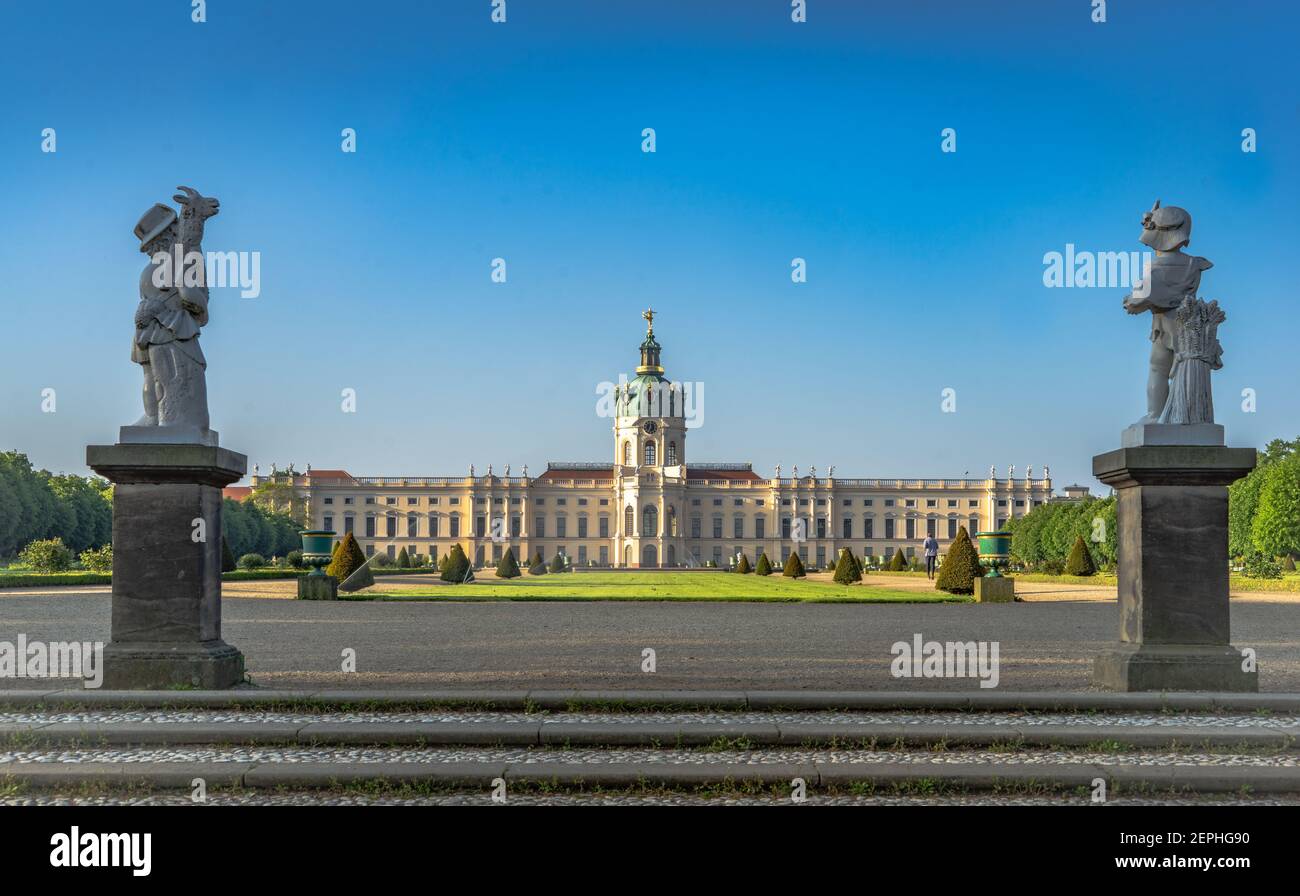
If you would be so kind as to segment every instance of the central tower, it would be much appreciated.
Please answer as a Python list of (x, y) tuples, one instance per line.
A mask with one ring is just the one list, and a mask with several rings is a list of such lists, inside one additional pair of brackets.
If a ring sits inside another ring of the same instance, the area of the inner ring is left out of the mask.
[(646, 567), (675, 566), (683, 556), (678, 527), (678, 511), (683, 504), (686, 475), (684, 396), (680, 388), (666, 378), (661, 360), (661, 348), (653, 332), (654, 310), (648, 308), (642, 315), (648, 327), (640, 348), (640, 361), (634, 378), (620, 386), (616, 401), (614, 472), (621, 508), (618, 518), (618, 560), (622, 565)]

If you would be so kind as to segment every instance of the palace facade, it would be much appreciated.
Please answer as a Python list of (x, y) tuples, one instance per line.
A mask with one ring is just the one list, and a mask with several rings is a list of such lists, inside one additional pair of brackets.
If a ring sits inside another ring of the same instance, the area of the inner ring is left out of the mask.
[[(963, 479), (835, 479), (833, 467), (820, 476), (814, 467), (804, 474), (761, 476), (747, 463), (691, 462), (689, 450), (689, 394), (665, 377), (660, 345), (653, 334), (653, 311), (645, 314), (648, 324), (635, 377), (615, 389), (611, 462), (551, 462), (541, 475), (485, 473), (446, 477), (365, 477), (334, 469), (260, 476), (255, 466), (252, 487), (275, 478), (291, 481), (305, 500), (309, 524), (322, 529), (353, 533), (368, 556), (378, 552), (442, 556), (458, 541), (476, 565), (495, 563), (509, 547), (522, 562), (538, 552), (547, 560), (559, 552), (577, 566), (670, 567), (727, 566), (743, 551), (753, 564), (764, 551), (772, 563), (782, 563), (796, 550), (805, 564), (824, 568), (846, 546), (860, 556), (889, 557), (899, 548), (908, 557), (919, 555), (926, 534), (935, 535), (943, 553), (962, 525), (972, 532), (995, 527), (1052, 499), (1051, 478), (1007, 478)], [(247, 497), (249, 487), (226, 489), (228, 497)]]

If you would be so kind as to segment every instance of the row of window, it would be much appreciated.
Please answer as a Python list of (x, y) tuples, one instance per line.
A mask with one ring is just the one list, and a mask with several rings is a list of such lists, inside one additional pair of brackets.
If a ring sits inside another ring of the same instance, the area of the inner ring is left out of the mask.
[[(906, 508), (918, 508), (918, 499), (903, 499), (901, 505), (893, 498), (885, 498), (882, 506), (889, 507), (902, 506)], [(755, 506), (765, 506), (765, 499), (733, 498), (733, 506), (744, 506), (747, 500), (752, 500)], [(1014, 507), (1024, 507), (1031, 502), (1034, 507), (1042, 505), (1044, 501), (1036, 499), (1029, 503), (1026, 499), (1014, 499)], [(406, 506), (419, 506), (421, 497), (409, 497), (405, 499)], [(809, 506), (826, 506), (827, 499), (808, 499)], [(397, 497), (386, 497), (383, 502), (385, 506), (395, 506), (399, 504)], [(946, 508), (956, 508), (959, 504), (958, 499), (945, 499)], [(925, 508), (937, 508), (939, 499), (926, 499)], [(976, 499), (967, 499), (967, 508), (978, 508), (980, 501)], [(440, 504), (440, 497), (427, 497), (430, 507)], [(568, 498), (555, 498), (556, 506), (567, 506)], [(875, 499), (861, 499), (862, 506), (873, 507)], [(460, 497), (448, 497), (449, 505), (460, 505)], [(475, 499), (475, 505), (487, 505), (487, 497), (479, 497)], [(576, 498), (577, 506), (588, 506), (588, 498)], [(332, 506), (335, 502), (334, 497), (324, 497), (323, 505)], [(997, 499), (997, 507), (1009, 506), (1009, 499)], [(504, 505), (505, 498), (496, 497), (491, 500), (494, 505)], [(547, 498), (538, 497), (533, 499), (534, 505), (544, 505)], [(723, 506), (723, 498), (712, 498), (712, 506)], [(364, 503), (369, 506), (376, 504), (376, 497), (366, 497)], [(521, 505), (522, 499), (518, 497), (511, 497), (510, 505)], [(853, 505), (853, 499), (842, 499), (842, 506), (849, 507)], [(693, 498), (691, 506), (701, 506), (703, 499)], [(343, 505), (353, 505), (354, 498), (344, 497)], [(607, 506), (610, 500), (602, 497), (599, 501), (599, 506)], [(792, 506), (792, 499), (782, 499), (782, 506)]]
[[(786, 516), (781, 522), (781, 539), (828, 538), (828, 520), (817, 517), (812, 528), (804, 518), (794, 520)], [(652, 504), (644, 509), (640, 532), (634, 530), (635, 517), (632, 508), (626, 508), (624, 534), (646, 537), (658, 537), (657, 509)], [(883, 539), (918, 539), (917, 519), (884, 518)], [(406, 517), (405, 538), (440, 537), (440, 517), (428, 515), (425, 533), (420, 532), (419, 517), (413, 514)], [(855, 534), (854, 518), (846, 517), (841, 522), (840, 539), (877, 538), (874, 518), (863, 518), (861, 536)], [(943, 538), (954, 539), (963, 521), (956, 518), (942, 519), (925, 519), (925, 536), (940, 537), (940, 523), (946, 523)], [(499, 517), (494, 521), (491, 534), (494, 538), (509, 537), (521, 537), (521, 518), (513, 515), (508, 522)], [(389, 538), (397, 538), (399, 517), (384, 517), (383, 535)], [(530, 538), (547, 538), (546, 516), (537, 515)], [(489, 535), (488, 517), (480, 516), (474, 519), (474, 537), (483, 538)], [(368, 515), (365, 519), (364, 536), (372, 539), (378, 535), (378, 517)], [(568, 517), (556, 517), (554, 537), (563, 538), (569, 536)], [(453, 538), (461, 536), (461, 516), (450, 515), (447, 535)], [(746, 538), (744, 517), (734, 517), (731, 538)], [(580, 538), (590, 538), (589, 518), (577, 517), (576, 535)], [(596, 537), (610, 538), (609, 517), (598, 517)], [(758, 517), (754, 520), (754, 538), (766, 539), (766, 518)], [(712, 521), (712, 539), (723, 539), (723, 518), (715, 517)], [(701, 518), (694, 517), (691, 521), (690, 538), (703, 538)], [(355, 516), (344, 516), (344, 533), (354, 533)], [(979, 531), (980, 523), (976, 516), (966, 521), (968, 533)], [(678, 535), (675, 518), (670, 514), (666, 535)], [(322, 525), (325, 530), (334, 531), (334, 516), (324, 515)], [(1005, 524), (1006, 519), (998, 519), (998, 528)]]

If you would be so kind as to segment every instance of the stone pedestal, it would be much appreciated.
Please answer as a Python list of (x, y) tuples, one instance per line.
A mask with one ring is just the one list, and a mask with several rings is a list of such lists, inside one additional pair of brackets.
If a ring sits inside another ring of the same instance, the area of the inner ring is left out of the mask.
[(333, 576), (323, 575), (318, 576), (309, 574), (298, 578), (298, 599), (305, 600), (338, 600), (338, 581)]
[(974, 578), (974, 598), (976, 602), (1015, 602), (1014, 579), (1005, 576), (991, 577), (981, 577)]
[(1255, 464), (1255, 450), (1208, 445), (1149, 445), (1123, 448), (1093, 458), (1093, 475), (1117, 489), (1120, 642), (1096, 657), (1093, 679), (1096, 686), (1125, 691), (1186, 690), (1257, 692), (1257, 671), (1242, 671), (1243, 657), (1230, 643), (1227, 540), (1228, 514), (1227, 485), (1249, 473)]
[(244, 655), (221, 639), (221, 488), (243, 477), (248, 464), (245, 456), (210, 444), (128, 444), (87, 447), (87, 465), (113, 483), (113, 536), (112, 637), (104, 652), (104, 687), (112, 689), (163, 689), (185, 686), (207, 689), (227, 688), (244, 681)]

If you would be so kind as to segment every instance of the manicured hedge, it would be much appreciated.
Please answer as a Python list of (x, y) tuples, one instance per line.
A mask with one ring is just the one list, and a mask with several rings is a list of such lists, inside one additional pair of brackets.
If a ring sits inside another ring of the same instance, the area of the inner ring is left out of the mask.
[(111, 583), (111, 573), (83, 572), (70, 572), (50, 574), (31, 573), (30, 572), (10, 573), (0, 572), (0, 589), (7, 588), (34, 587), (62, 585), (94, 585)]

